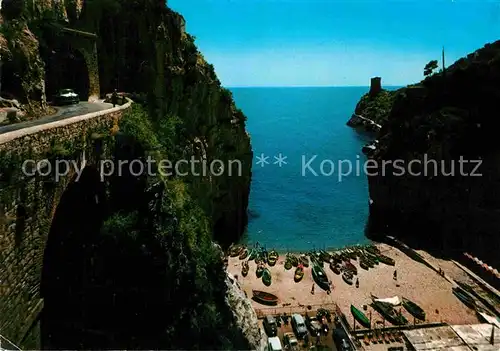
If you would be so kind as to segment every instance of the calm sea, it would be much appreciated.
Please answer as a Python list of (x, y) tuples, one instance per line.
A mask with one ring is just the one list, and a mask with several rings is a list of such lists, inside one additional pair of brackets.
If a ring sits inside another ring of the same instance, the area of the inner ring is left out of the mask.
[[(250, 216), (247, 232), (242, 241), (249, 244), (260, 243), (271, 249), (301, 251), (316, 248), (330, 248), (367, 242), (364, 232), (368, 216), (368, 193), (367, 180), (362, 171), (365, 158), (361, 151), (362, 146), (372, 139), (369, 135), (361, 134), (345, 125), (360, 97), (368, 91), (368, 87), (334, 87), (326, 88), (231, 88), (237, 104), (248, 117), (247, 128), (251, 135), (254, 154), (253, 176), (249, 208)], [(262, 154), (268, 163), (257, 164)], [(277, 164), (280, 153), (286, 163)]]

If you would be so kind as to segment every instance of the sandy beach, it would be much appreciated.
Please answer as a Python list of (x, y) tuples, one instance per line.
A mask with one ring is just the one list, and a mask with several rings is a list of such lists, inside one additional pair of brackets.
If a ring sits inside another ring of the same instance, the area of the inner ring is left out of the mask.
[[(312, 305), (314, 310), (322, 305), (330, 309), (335, 302), (346, 315), (351, 324), (350, 304), (354, 305), (360, 309), (371, 302), (370, 294), (383, 298), (397, 296), (401, 298), (403, 296), (417, 303), (425, 310), (427, 317), (427, 322), (445, 322), (451, 324), (465, 324), (478, 322), (476, 315), (453, 295), (451, 283), (426, 266), (413, 260), (398, 249), (385, 244), (377, 244), (381, 252), (395, 260), (396, 266), (389, 266), (382, 263), (367, 271), (359, 267), (359, 261), (351, 261), (358, 267), (359, 288), (345, 283), (340, 275), (335, 275), (325, 263), (324, 269), (329, 279), (333, 281), (334, 288), (330, 294), (320, 288), (313, 280), (310, 267), (306, 268), (304, 278), (296, 284), (293, 279), (295, 268), (285, 271), (284, 264), (285, 254), (280, 254), (279, 262), (273, 267), (268, 267), (272, 274), (272, 284), (268, 288), (255, 276), (256, 263), (250, 260), (250, 271), (246, 278), (241, 275), (242, 261), (237, 258), (229, 258), (228, 272), (236, 276), (241, 287), (251, 298), (253, 290), (260, 290), (269, 292), (278, 296), (279, 302), (276, 308), (262, 305), (254, 301), (252, 303), (257, 312), (270, 313), (277, 309), (278, 313), (287, 312), (306, 312), (306, 305)], [(453, 278), (465, 278), (465, 274), (459, 268), (447, 262), (430, 257), (438, 264)], [(368, 306), (366, 314), (372, 313), (372, 322), (381, 321), (382, 317)], [(402, 312), (412, 324), (413, 318), (403, 307)], [(397, 281), (393, 279), (394, 270), (397, 270)], [(311, 295), (311, 288), (314, 283), (316, 291)]]

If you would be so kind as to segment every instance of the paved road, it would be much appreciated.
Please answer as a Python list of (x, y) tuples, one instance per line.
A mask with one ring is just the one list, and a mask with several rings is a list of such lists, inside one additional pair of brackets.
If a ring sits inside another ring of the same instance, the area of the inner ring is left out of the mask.
[(88, 102), (80, 102), (79, 104), (64, 106), (56, 106), (57, 111), (55, 114), (41, 118), (36, 120), (23, 122), (0, 127), (0, 134), (3, 134), (9, 132), (34, 126), (40, 125), (51, 122), (62, 120), (67, 118), (108, 109), (113, 107), (113, 105), (109, 103), (99, 102), (92, 103)]

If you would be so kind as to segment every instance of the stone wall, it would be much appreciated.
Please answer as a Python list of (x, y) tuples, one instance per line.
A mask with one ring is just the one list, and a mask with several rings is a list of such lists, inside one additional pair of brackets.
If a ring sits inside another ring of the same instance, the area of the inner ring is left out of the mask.
[(73, 171), (60, 179), (56, 180), (53, 173), (46, 176), (39, 175), (27, 175), (21, 170), (24, 160), (29, 159), (38, 160), (47, 159), (51, 162), (58, 158), (67, 158), (81, 163), (84, 158), (87, 164), (96, 164), (98, 160), (111, 156), (114, 143), (113, 136), (118, 129), (118, 122), (124, 111), (131, 105), (129, 103), (112, 109), (20, 130), (0, 135), (0, 283), (2, 288), (0, 292), (0, 328), (2, 335), (23, 348), (40, 348), (38, 317), (43, 308), (43, 300), (40, 294), (41, 274), (45, 247), (52, 220), (59, 201), (67, 186), (75, 176)]

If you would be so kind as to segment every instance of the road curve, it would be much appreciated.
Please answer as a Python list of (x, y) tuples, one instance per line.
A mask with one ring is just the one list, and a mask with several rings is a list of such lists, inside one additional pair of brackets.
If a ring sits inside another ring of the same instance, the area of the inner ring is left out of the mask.
[(66, 106), (56, 106), (57, 111), (55, 114), (48, 116), (35, 120), (22, 122), (4, 126), (0, 128), (0, 134), (2, 134), (17, 130), (35, 126), (66, 119), (68, 118), (95, 112), (112, 108), (114, 106), (110, 103), (98, 102), (81, 102), (78, 104)]

